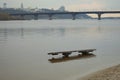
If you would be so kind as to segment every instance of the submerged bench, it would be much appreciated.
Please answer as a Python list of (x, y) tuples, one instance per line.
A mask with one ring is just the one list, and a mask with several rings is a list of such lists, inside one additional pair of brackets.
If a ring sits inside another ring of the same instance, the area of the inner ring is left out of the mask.
[(67, 51), (55, 52), (51, 52), (47, 54), (50, 55), (55, 55), (62, 54), (64, 58), (65, 57), (70, 57), (68, 56), (74, 52), (82, 53), (82, 55), (87, 55), (92, 52), (96, 50), (97, 49), (86, 49), (84, 50), (79, 50)]

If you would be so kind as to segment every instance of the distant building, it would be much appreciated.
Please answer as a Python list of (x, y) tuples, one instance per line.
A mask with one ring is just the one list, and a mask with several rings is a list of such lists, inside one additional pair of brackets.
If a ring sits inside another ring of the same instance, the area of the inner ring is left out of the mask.
[(3, 8), (6, 9), (7, 7), (7, 3), (3, 3)]
[[(50, 13), (55, 12), (69, 12), (67, 11), (66, 11), (64, 6), (62, 6), (58, 9), (57, 10), (44, 8), (40, 9), (36, 7), (37, 8), (24, 8), (23, 3), (21, 3), (21, 7), (16, 9), (14, 8), (6, 8), (6, 4), (4, 4), (4, 8), (0, 8), (0, 12), (9, 13), (7, 14), (11, 14), (15, 13), (13, 14), (20, 13), (25, 13), (38, 12), (36, 13), (45, 12), (52, 12)], [(70, 14), (55, 14), (57, 15), (53, 15), (52, 18), (55, 19), (71, 19), (72, 17), (72, 15)], [(91, 18), (91, 17), (85, 14), (78, 14), (77, 16), (76, 14), (76, 19), (82, 19)], [(26, 15), (25, 14), (24, 19), (34, 19), (34, 15)], [(38, 18), (41, 19), (48, 19), (48, 15), (38, 15)]]
[(65, 11), (65, 7), (63, 6), (62, 6), (58, 9), (60, 12), (64, 12)]
[(55, 10), (51, 9), (41, 8), (43, 9), (39, 9), (35, 12), (55, 12)]
[(24, 9), (23, 3), (21, 3), (21, 9)]

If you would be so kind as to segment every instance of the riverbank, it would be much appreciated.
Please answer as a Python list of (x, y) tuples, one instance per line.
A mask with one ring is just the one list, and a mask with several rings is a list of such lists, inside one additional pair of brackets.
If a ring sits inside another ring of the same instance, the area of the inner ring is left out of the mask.
[(3, 21), (6, 20), (4, 21), (9, 20), (24, 20), (24, 19), (20, 17), (10, 16), (10, 15), (6, 13), (1, 13), (0, 11), (0, 21)]
[(94, 73), (86, 76), (78, 80), (120, 80), (120, 63), (119, 65), (108, 68)]

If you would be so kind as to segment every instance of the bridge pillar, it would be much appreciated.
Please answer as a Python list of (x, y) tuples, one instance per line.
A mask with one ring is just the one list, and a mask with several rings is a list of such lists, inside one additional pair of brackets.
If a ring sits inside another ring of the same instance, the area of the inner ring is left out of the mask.
[(21, 19), (24, 19), (24, 15), (20, 15)]
[(34, 19), (37, 20), (38, 20), (38, 14), (36, 15), (34, 15)]
[(76, 18), (76, 14), (72, 14), (72, 20), (75, 20)]
[(48, 14), (49, 18), (49, 20), (52, 20), (52, 16), (54, 16), (52, 14)]
[(101, 13), (98, 13), (98, 20), (101, 20)]

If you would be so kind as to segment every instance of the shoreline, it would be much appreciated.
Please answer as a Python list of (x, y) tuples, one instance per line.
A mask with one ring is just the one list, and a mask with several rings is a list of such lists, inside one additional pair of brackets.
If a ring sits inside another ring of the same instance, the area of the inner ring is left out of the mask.
[(120, 64), (118, 64), (118, 65), (104, 69), (93, 73), (87, 75), (78, 79), (79, 80), (119, 80), (120, 78)]

